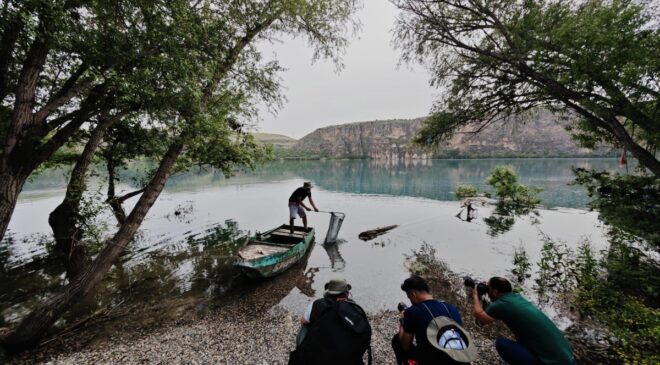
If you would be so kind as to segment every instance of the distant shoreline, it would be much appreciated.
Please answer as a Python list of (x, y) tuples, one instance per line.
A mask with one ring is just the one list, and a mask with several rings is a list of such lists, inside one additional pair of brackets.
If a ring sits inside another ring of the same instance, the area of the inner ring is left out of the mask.
[(307, 160), (311, 161), (318, 160), (363, 160), (403, 162), (406, 161), (422, 161), (445, 160), (496, 160), (519, 159), (615, 159), (620, 156), (614, 155), (577, 155), (543, 156), (494, 156), (490, 157), (486, 156), (446, 157), (437, 157), (421, 159), (422, 158), (412, 159), (395, 159), (393, 160), (372, 158), (367, 156), (328, 157), (321, 156), (309, 157), (283, 157), (275, 155), (274, 160), (290, 160), (294, 161), (301, 160)]

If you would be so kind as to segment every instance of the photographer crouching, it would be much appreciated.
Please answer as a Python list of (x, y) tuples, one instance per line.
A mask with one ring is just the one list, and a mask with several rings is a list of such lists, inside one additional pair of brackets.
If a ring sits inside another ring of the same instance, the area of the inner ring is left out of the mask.
[[(483, 283), (477, 285), (470, 279), (466, 279), (465, 284), (471, 287), (474, 307), (474, 315), (479, 325), (487, 325), (501, 319), (515, 336), (517, 341), (509, 340), (501, 337), (496, 340), (495, 346), (498, 353), (505, 362), (511, 365), (529, 365), (546, 364), (569, 365), (575, 364), (571, 346), (561, 332), (549, 318), (535, 306), (519, 294), (512, 292), (512, 286), (507, 279), (499, 277), (492, 277), (485, 288)], [(486, 292), (491, 301), (484, 312), (480, 297)]]
[[(455, 306), (435, 299), (430, 292), (429, 286), (425, 280), (418, 276), (412, 276), (404, 281), (401, 288), (406, 294), (412, 305), (408, 307), (403, 303), (399, 304), (398, 309), (401, 313), (399, 331), (392, 339), (392, 346), (396, 356), (397, 364), (409, 364), (411, 360), (421, 365), (430, 364), (464, 364), (468, 363), (476, 358), (476, 349), (469, 335), (461, 326), (462, 322), (460, 314)], [(416, 345), (412, 342), (414, 338)]]

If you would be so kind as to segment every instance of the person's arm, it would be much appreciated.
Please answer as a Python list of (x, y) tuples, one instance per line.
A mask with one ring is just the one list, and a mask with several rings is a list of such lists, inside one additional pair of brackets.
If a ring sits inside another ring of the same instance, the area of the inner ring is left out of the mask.
[(492, 323), (496, 321), (496, 319), (488, 315), (484, 310), (482, 306), (481, 301), (478, 294), (476, 286), (473, 289), (473, 304), (474, 314), (477, 324), (482, 325), (486, 325)]
[(311, 205), (317, 213), (319, 211), (314, 202), (312, 199), (311, 195), (310, 194), (309, 198), (308, 198)]
[(300, 320), (301, 325), (304, 325), (310, 323), (311, 318), (311, 314), (314, 302), (310, 302), (312, 303), (309, 303), (303, 315)]
[(412, 333), (408, 333), (404, 330), (403, 321), (404, 315), (402, 312), (400, 317), (399, 336), (399, 340), (401, 344), (401, 346), (405, 352), (409, 352), (412, 348), (413, 344), (413, 335)]
[(304, 197), (298, 196), (296, 198), (296, 203), (304, 208), (305, 210), (309, 211), (312, 210), (303, 203)]

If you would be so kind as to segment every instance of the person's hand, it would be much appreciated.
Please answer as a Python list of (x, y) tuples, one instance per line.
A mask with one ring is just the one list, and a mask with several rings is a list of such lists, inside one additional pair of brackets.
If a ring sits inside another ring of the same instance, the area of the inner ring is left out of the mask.
[(320, 211), (316, 208), (313, 209), (317, 212), (318, 212)]
[(311, 209), (307, 207), (304, 208), (308, 211), (311, 211)]

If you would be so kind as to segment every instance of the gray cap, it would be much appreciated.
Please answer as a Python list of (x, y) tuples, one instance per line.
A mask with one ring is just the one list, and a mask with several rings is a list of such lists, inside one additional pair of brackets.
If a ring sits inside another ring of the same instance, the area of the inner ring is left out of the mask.
[(344, 279), (333, 279), (328, 282), (324, 285), (325, 294), (338, 295), (351, 290), (351, 285)]
[(307, 181), (308, 182), (304, 182), (303, 187), (308, 188), (312, 188), (313, 186), (311, 182)]

